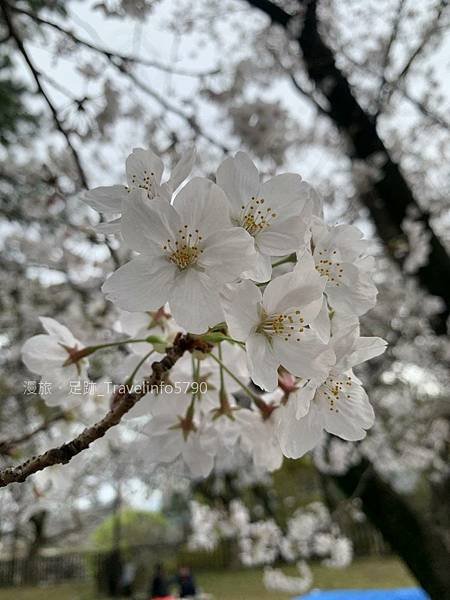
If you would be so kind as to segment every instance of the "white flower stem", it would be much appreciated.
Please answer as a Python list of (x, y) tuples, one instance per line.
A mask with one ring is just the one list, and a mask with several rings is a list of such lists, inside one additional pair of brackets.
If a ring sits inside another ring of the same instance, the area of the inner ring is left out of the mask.
[(139, 362), (131, 374), (128, 378), (125, 385), (129, 385), (132, 384), (135, 376), (138, 371), (147, 359), (154, 353), (154, 349), (151, 349), (148, 353), (147, 352)]

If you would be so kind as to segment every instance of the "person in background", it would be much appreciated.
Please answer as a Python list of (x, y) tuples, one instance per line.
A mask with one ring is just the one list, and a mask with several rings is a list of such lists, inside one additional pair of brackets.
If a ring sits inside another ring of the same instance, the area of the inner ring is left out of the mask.
[(149, 593), (151, 599), (156, 600), (174, 600), (172, 596), (169, 593), (169, 586), (168, 582), (163, 565), (159, 563), (155, 566), (154, 576), (153, 576), (152, 580)]
[(127, 598), (133, 598), (133, 591), (136, 573), (136, 568), (134, 564), (128, 561), (124, 566), (121, 574), (120, 583), (120, 590), (122, 595)]
[(177, 578), (177, 582), (179, 587), (179, 594), (180, 598), (194, 598), (197, 592), (195, 582), (191, 572), (190, 568), (186, 566), (182, 566), (179, 570)]

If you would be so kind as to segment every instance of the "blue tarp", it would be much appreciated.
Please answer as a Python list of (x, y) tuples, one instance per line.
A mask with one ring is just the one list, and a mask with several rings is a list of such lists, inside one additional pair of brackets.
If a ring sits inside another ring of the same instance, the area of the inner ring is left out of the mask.
[(350, 590), (314, 591), (304, 596), (298, 597), (293, 600), (429, 600), (428, 595), (422, 590), (418, 588), (399, 588), (397, 589), (373, 590)]

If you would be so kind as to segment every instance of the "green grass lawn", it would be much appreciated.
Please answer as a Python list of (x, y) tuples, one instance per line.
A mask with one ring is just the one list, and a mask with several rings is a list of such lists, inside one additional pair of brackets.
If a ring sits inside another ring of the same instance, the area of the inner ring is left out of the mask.
[[(323, 589), (356, 588), (382, 588), (414, 586), (415, 582), (396, 559), (388, 558), (378, 559), (372, 558), (355, 561), (349, 568), (342, 570), (334, 570), (318, 566), (313, 568), (315, 579), (313, 587)], [(269, 592), (264, 588), (261, 578), (261, 570), (228, 571), (213, 571), (206, 573), (200, 573), (197, 578), (200, 585), (204, 591), (213, 593), (215, 600), (287, 600), (291, 596), (277, 592)], [(0, 589), (0, 600), (96, 600), (89, 585), (60, 585), (35, 589), (27, 588), (16, 588)]]

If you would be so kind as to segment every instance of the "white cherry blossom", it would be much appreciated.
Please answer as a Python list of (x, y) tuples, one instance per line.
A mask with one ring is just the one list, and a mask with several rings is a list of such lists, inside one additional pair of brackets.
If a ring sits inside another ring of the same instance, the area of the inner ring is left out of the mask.
[(136, 197), (123, 217), (121, 229), (125, 242), (141, 255), (119, 268), (105, 283), (102, 288), (107, 297), (121, 308), (130, 311), (157, 310), (168, 301), (171, 313), (181, 326), (192, 333), (201, 333), (224, 319), (219, 295), (224, 284), (235, 281), (247, 266), (254, 264), (254, 252), (251, 236), (242, 228), (231, 227), (225, 195), (217, 185), (204, 178), (194, 178), (176, 196), (173, 206), (161, 198), (156, 198), (150, 206)]
[(250, 375), (255, 384), (268, 391), (272, 391), (276, 388), (278, 379), (277, 370), (280, 365), (295, 375), (307, 378), (322, 378), (326, 376), (334, 358), (333, 353), (308, 326), (320, 310), (325, 282), (316, 271), (311, 256), (304, 255), (292, 272), (276, 278), (268, 284), (263, 295), (257, 286), (248, 280), (232, 287), (228, 292), (225, 307), (226, 317), (230, 333), (235, 339), (245, 341)]
[(141, 429), (141, 433), (149, 437), (144, 446), (150, 463), (170, 463), (181, 456), (193, 477), (206, 477), (212, 470), (214, 463), (214, 456), (217, 450), (214, 429), (201, 420), (195, 410), (191, 418), (186, 415), (189, 406), (192, 400), (192, 395), (180, 393), (167, 394), (163, 392), (153, 402), (151, 406), (152, 419)]
[(299, 175), (291, 173), (278, 175), (263, 183), (260, 182), (260, 174), (248, 155), (243, 152), (238, 152), (235, 157), (227, 157), (217, 169), (216, 181), (226, 193), (230, 206), (232, 220), (235, 225), (245, 228), (254, 239), (257, 256), (256, 269), (248, 271), (247, 276), (255, 281), (264, 282), (270, 280), (272, 269), (271, 256), (283, 256), (296, 251), (303, 242), (306, 229), (306, 221), (313, 209), (313, 202), (310, 198), (310, 186), (302, 181)]
[(263, 418), (259, 411), (243, 410), (238, 413), (239, 425), (241, 430), (240, 443), (244, 450), (252, 456), (255, 467), (262, 467), (267, 470), (272, 471), (276, 470), (281, 467), (283, 460), (283, 455), (276, 434), (276, 420), (273, 413)]
[(380, 337), (359, 337), (359, 326), (354, 326), (330, 339), (337, 360), (327, 376), (321, 383), (310, 381), (300, 382), (299, 388), (288, 395), (287, 402), (277, 410), (278, 424), (278, 437), (284, 455), (290, 458), (298, 458), (310, 450), (319, 443), (324, 430), (349, 441), (362, 440), (374, 422), (374, 412), (366, 393), (359, 381), (352, 372), (351, 368), (385, 352), (386, 344)]
[(83, 346), (73, 335), (68, 328), (51, 318), (40, 316), (40, 320), (47, 333), (34, 336), (26, 341), (22, 348), (22, 359), (29, 370), (41, 376), (41, 381), (47, 383), (45, 393), (41, 395), (48, 406), (60, 405), (68, 408), (81, 401), (86, 392), (84, 382), (88, 381), (87, 373), (88, 363), (87, 358), (80, 355)]
[[(316, 219), (312, 227), (313, 256), (317, 270), (326, 282), (325, 292), (328, 304), (333, 310), (359, 316), (366, 312), (376, 304), (377, 289), (372, 281), (372, 275), (375, 265), (373, 257), (367, 255), (368, 241), (364, 239), (361, 231), (356, 227), (349, 225), (328, 226)], [(326, 342), (329, 335), (329, 316), (327, 304), (324, 303), (318, 319), (314, 326)]]
[(180, 160), (175, 166), (169, 178), (165, 183), (161, 183), (164, 167), (162, 160), (150, 149), (135, 148), (126, 161), (126, 167), (127, 185), (100, 186), (87, 192), (84, 197), (84, 201), (93, 208), (108, 217), (116, 217), (111, 220), (98, 226), (98, 230), (107, 233), (116, 233), (120, 232), (121, 215), (126, 211), (133, 193), (137, 193), (147, 200), (151, 200), (158, 196), (170, 200), (173, 194), (191, 172), (196, 156), (195, 149), (191, 149), (181, 156)]

